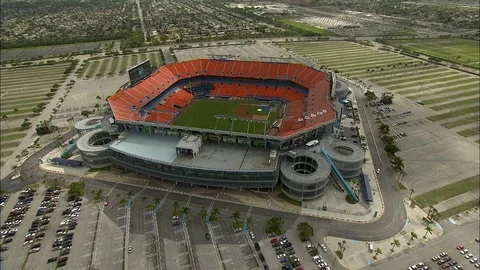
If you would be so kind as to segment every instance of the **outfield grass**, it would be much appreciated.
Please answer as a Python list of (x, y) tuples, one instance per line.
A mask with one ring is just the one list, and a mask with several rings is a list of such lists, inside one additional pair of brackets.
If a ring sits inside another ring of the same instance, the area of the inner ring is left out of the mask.
[(473, 123), (480, 121), (480, 116), (478, 115), (473, 115), (475, 116), (471, 116), (454, 121), (449, 122), (442, 124), (443, 127), (448, 128), (453, 128), (459, 126), (465, 125)]
[(121, 65), (120, 74), (122, 74), (126, 72), (127, 71), (128, 61), (129, 57), (127, 56), (123, 56), (122, 58)]
[(26, 136), (28, 134), (24, 133), (17, 133), (19, 134), (14, 134), (2, 136), (1, 135), (0, 139), (3, 143), (3, 141), (15, 140), (20, 139)]
[(428, 117), (426, 118), (432, 121), (437, 121), (458, 116), (467, 114), (471, 113), (475, 113), (478, 112), (478, 107), (467, 107), (469, 108), (465, 108), (450, 112), (437, 115)]
[(414, 197), (413, 198), (420, 207), (423, 208), (427, 207), (430, 205), (434, 205), (438, 203), (478, 188), (479, 184), (479, 175), (471, 177), (436, 189), (422, 194)]
[(458, 134), (465, 137), (469, 137), (479, 134), (479, 127), (476, 127), (472, 128), (460, 131), (459, 133), (458, 131)]
[(118, 57), (114, 57), (111, 65), (109, 70), (109, 74), (115, 74), (115, 72), (117, 68), (120, 58)]
[(91, 62), (85, 62), (85, 65), (84, 65), (82, 70), (81, 71), (78, 75), (77, 77), (79, 78), (83, 78), (86, 72), (86, 70), (88, 70), (91, 64)]
[(476, 199), (464, 203), (444, 211), (440, 212), (441, 218), (444, 219), (451, 217), (458, 214), (476, 207), (479, 206), (479, 201), (480, 200)]
[(470, 98), (472, 99), (467, 99), (449, 103), (441, 105), (430, 107), (432, 109), (436, 111), (452, 108), (460, 106), (473, 104), (479, 102), (478, 98)]
[(4, 101), (1, 103), (3, 107), (4, 106), (8, 106), (17, 104), (34, 103), (38, 103), (45, 102), (49, 100), (49, 98), (45, 96), (45, 93), (42, 97), (30, 99), (26, 99), (9, 101)]
[(280, 21), (287, 25), (291, 26), (292, 28), (304, 31), (306, 31), (314, 33), (318, 35), (329, 36), (339, 36), (339, 35), (333, 32), (320, 28), (303, 23), (299, 22), (296, 22), (289, 19), (284, 19)]
[(94, 61), (91, 65), (86, 77), (88, 78), (92, 78), (95, 74), (96, 76), (95, 72), (100, 63), (100, 61)]
[(418, 39), (396, 40), (384, 40), (386, 43), (422, 53), (427, 55), (436, 57), (457, 63), (468, 65), (472, 67), (479, 68), (478, 58), (480, 53), (479, 48), (479, 41), (467, 39), (453, 38), (447, 38), (443, 39)]
[(97, 74), (101, 74), (99, 75), (102, 76), (106, 75), (105, 73), (109, 63), (110, 63), (111, 59), (109, 58), (103, 60), (101, 65), (100, 68), (100, 69)]
[[(199, 128), (223, 130), (230, 130), (232, 126), (232, 121), (228, 119), (215, 119), (215, 115), (237, 116), (236, 113), (236, 108), (241, 104), (248, 104), (252, 105), (265, 104), (269, 103), (256, 100), (242, 100), (236, 101), (222, 100), (204, 99), (193, 102), (174, 122), (174, 125), (195, 127)], [(263, 134), (265, 126), (264, 124), (256, 122), (251, 122), (249, 127), (248, 121), (236, 120), (234, 123), (232, 131), (252, 134)], [(279, 115), (280, 109), (278, 106), (275, 112), (271, 111), (268, 120), (267, 131)], [(254, 109), (259, 108), (253, 105)]]

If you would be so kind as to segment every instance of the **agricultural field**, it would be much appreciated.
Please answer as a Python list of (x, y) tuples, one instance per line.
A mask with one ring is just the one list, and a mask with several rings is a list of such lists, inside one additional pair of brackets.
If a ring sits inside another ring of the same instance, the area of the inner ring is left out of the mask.
[(147, 53), (124, 55), (94, 60), (87, 62), (84, 69), (82, 71), (78, 76), (78, 78), (87, 79), (100, 78), (108, 76), (117, 76), (125, 74), (128, 68), (132, 67), (142, 61), (150, 60), (152, 67), (153, 68), (159, 65), (163, 64), (162, 59), (159, 52), (147, 52)]
[(216, 119), (215, 116), (220, 115), (244, 118), (252, 118), (260, 116), (268, 117), (267, 132), (269, 128), (277, 118), (280, 112), (280, 104), (276, 102), (274, 107), (270, 110), (270, 104), (256, 100), (242, 100), (238, 101), (222, 100), (202, 99), (194, 102), (180, 115), (173, 122), (174, 125), (185, 126), (209, 129), (224, 130), (232, 130), (236, 132), (255, 134), (263, 134), (265, 129), (265, 124), (257, 122), (250, 122), (243, 120), (235, 120), (232, 128), (232, 120), (228, 119)]
[(427, 55), (432, 56), (446, 60), (480, 69), (479, 56), (480, 45), (479, 41), (466, 39), (454, 38), (449, 38), (447, 39), (398, 39), (384, 40), (385, 43), (398, 47), (414, 51)]
[(388, 89), (393, 93), (402, 95), (431, 109), (437, 113), (428, 119), (435, 122), (454, 131), (470, 140), (475, 141), (479, 140), (479, 124), (478, 120), (479, 112), (479, 77), (440, 66), (391, 52), (377, 51), (372, 48), (349, 42), (337, 42), (330, 41), (326, 42), (285, 43), (281, 45), (282, 48), (312, 61), (319, 65), (336, 71), (346, 77), (358, 80), (367, 80)]
[(56, 84), (61, 84), (64, 80), (64, 73), (66, 69), (70, 64), (68, 63), (60, 63), (55, 65), (39, 66), (22, 68), (4, 69), (0, 70), (1, 79), (0, 84), (1, 101), (0, 101), (2, 120), (1, 140), (2, 158), (7, 157), (26, 134), (21, 126), (26, 118), (30, 119), (35, 116), (34, 109), (38, 109), (49, 102), (50, 98), (46, 95), (50, 93), (50, 89)]

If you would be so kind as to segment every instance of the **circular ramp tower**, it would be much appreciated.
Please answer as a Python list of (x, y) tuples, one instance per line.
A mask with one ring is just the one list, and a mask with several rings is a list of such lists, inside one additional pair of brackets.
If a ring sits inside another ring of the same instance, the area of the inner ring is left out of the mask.
[(357, 176), (361, 173), (365, 158), (365, 153), (363, 149), (359, 146), (355, 144), (343, 141), (334, 140), (330, 144), (323, 148), (344, 178), (352, 178)]
[(296, 150), (288, 152), (284, 157), (280, 167), (281, 174), (280, 175), (282, 183), (282, 191), (289, 197), (301, 201), (313, 200), (319, 198), (325, 193), (329, 179), (331, 168), (325, 158), (320, 155), (313, 152), (301, 149), (296, 149)]
[(87, 133), (92, 130), (102, 127), (102, 123), (101, 123), (104, 117), (102, 116), (93, 116), (95, 117), (91, 117), (84, 119), (83, 119), (75, 123), (75, 129), (76, 129), (79, 136), (81, 136)]
[(86, 133), (77, 140), (77, 147), (81, 155), (84, 164), (91, 168), (102, 168), (110, 166), (111, 162), (108, 153), (108, 148), (112, 141), (112, 137), (110, 136), (109, 132), (102, 129), (95, 129)]

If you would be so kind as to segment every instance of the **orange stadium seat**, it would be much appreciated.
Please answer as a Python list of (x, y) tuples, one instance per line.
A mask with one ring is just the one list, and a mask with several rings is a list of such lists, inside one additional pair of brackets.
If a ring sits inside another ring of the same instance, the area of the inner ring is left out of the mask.
[(274, 97), (275, 95), (275, 87), (273, 86), (268, 86), (266, 91), (265, 96), (270, 97)]
[(230, 87), (230, 85), (228, 84), (222, 84), (218, 93), (218, 95), (222, 96), (226, 96), (228, 91)]
[(246, 78), (252, 77), (251, 76), (252, 72), (251, 74), (252, 63), (250, 62), (244, 62), (242, 66), (241, 72), (240, 76)]
[(299, 67), (291, 80), (299, 84), (300, 84), (300, 82), (306, 74), (305, 75), (305, 71), (309, 71), (308, 67), (301, 65), (303, 66), (299, 66)]
[(259, 78), (260, 74), (260, 72), (261, 64), (257, 62), (252, 62), (250, 73), (250, 75), (246, 77), (253, 78)]
[(243, 67), (244, 62), (234, 62), (234, 65), (232, 69), (232, 76), (235, 77), (240, 77), (241, 75), (242, 69), (242, 65)]
[(173, 76), (172, 77), (172, 81), (174, 78), (178, 78), (180, 74), (179, 73), (176, 67), (176, 64), (170, 64), (165, 67), (170, 71), (170, 72)]
[(233, 67), (235, 62), (233, 61), (227, 61), (226, 60), (224, 69), (223, 71), (225, 76), (233, 76)]
[(212, 76), (216, 74), (216, 68), (217, 62), (209, 61), (207, 65), (205, 71), (206, 69), (206, 73), (204, 74)]
[(277, 87), (275, 92), (275, 96), (279, 98), (282, 98), (287, 91), (287, 88), (285, 87)]
[(284, 78), (286, 77), (288, 73), (288, 69), (289, 65), (287, 64), (278, 64), (278, 69), (276, 73), (277, 74), (277, 78)]
[(267, 90), (266, 86), (258, 86), (258, 88), (255, 95), (257, 97), (265, 97), (266, 95), (266, 90)]
[(249, 84), (248, 87), (247, 91), (246, 96), (254, 97), (256, 93), (257, 89), (256, 85)]
[(237, 91), (237, 94), (235, 94), (239, 97), (245, 97), (246, 94), (248, 89), (248, 85), (243, 84), (242, 83)]
[(259, 74), (260, 72), (259, 78), (262, 79), (268, 79), (269, 77), (269, 72), (270, 64), (268, 63), (260, 63), (260, 67)]
[(184, 78), (188, 78), (186, 69), (183, 62), (181, 62), (175, 65), (177, 69), (178, 73), (182, 79)]
[(213, 86), (214, 88), (210, 91), (210, 95), (218, 95), (218, 93), (220, 89), (221, 84), (219, 83), (214, 83)]
[(197, 75), (201, 75), (203, 74), (202, 63), (203, 63), (202, 60), (196, 60), (191, 62), (192, 64), (192, 69), (189, 69), (191, 76)]
[(237, 92), (239, 88), (238, 84), (232, 83), (232, 84), (229, 89), (226, 95), (229, 96), (236, 96)]
[(226, 66), (226, 61), (217, 61), (217, 63), (215, 72), (216, 74), (214, 75), (221, 76), (226, 76), (225, 71), (224, 73), (225, 64)]

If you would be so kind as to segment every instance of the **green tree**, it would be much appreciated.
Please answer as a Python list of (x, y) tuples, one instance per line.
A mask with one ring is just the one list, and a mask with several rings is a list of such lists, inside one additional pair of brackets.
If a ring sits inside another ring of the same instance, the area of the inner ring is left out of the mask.
[(13, 114), (15, 114), (19, 112), (19, 109), (17, 108), (13, 108)]
[[(385, 124), (382, 123), (379, 128), (380, 133), (383, 134), (389, 134), (390, 130), (389, 125)], [(393, 136), (392, 138), (392, 143), (393, 141)]]
[(384, 149), (388, 154), (393, 155), (399, 150), (394, 143), (390, 143), (392, 144), (387, 144)]
[(211, 217), (214, 219), (216, 219), (218, 214), (220, 213), (220, 209), (215, 207), (215, 209), (214, 207), (211, 213)]
[(400, 241), (397, 239), (393, 239), (393, 241), (391, 243), (392, 247), (391, 251), (393, 252), (395, 247), (400, 247)]
[(85, 192), (84, 193), (84, 189), (85, 185), (84, 182), (72, 182), (69, 186), (68, 194), (69, 196), (73, 196), (77, 198), (79, 198), (83, 196)]
[(297, 229), (298, 235), (300, 239), (305, 240), (309, 239), (309, 237), (314, 235), (314, 230), (312, 226), (307, 222), (302, 222), (297, 225)]
[(411, 233), (411, 236), (407, 244), (408, 245), (410, 245), (413, 240), (418, 238), (418, 236), (413, 230)]
[(81, 113), (81, 115), (85, 117), (85, 118), (89, 118), (87, 117), (92, 113), (88, 110), (82, 110)]
[(376, 248), (375, 251), (375, 253), (373, 257), (376, 261), (377, 257), (377, 256), (383, 254), (383, 252), (380, 248)]
[(135, 194), (131, 191), (130, 191), (126, 194), (128, 199), (129, 199)]
[(175, 212), (179, 209), (179, 202), (178, 201), (174, 201), (173, 203), (173, 207)]
[(425, 234), (423, 237), (425, 239), (427, 238), (427, 234), (432, 234), (433, 230), (431, 226), (429, 225), (428, 224), (425, 228), (426, 233)]
[(124, 198), (123, 197), (119, 203), (121, 205), (126, 205), (128, 201)]
[(190, 212), (190, 209), (189, 208), (185, 206), (185, 207), (182, 208), (180, 213), (183, 215), (188, 216)]
[(248, 218), (247, 216), (246, 222), (248, 227), (251, 228), (253, 224), (253, 218), (249, 216)]
[(239, 210), (235, 210), (230, 217), (231, 218), (235, 220), (236, 221), (238, 221), (241, 215), (240, 211)]
[(378, 99), (378, 98), (373, 91), (368, 90), (365, 92), (365, 96), (366, 96), (368, 100), (372, 101)]
[(161, 198), (157, 197), (155, 197), (154, 202), (155, 205), (159, 205), (161, 201)]
[(393, 144), (394, 142), (394, 138), (392, 136), (388, 135), (384, 135), (381, 137), (382, 143), (383, 141), (386, 145), (390, 144)]
[(388, 92), (383, 92), (385, 93), (382, 93), (380, 101), (384, 104), (389, 105), (387, 104), (392, 104), (393, 102), (394, 95), (392, 93)]
[(411, 199), (413, 193), (415, 193), (415, 190), (412, 188), (410, 191), (409, 199)]
[(403, 171), (404, 167), (403, 160), (402, 158), (398, 156), (394, 156), (391, 160), (391, 165), (393, 170), (397, 172), (399, 172)]
[(148, 197), (144, 195), (144, 196), (141, 197), (143, 203), (145, 203), (145, 202), (148, 198)]
[(273, 217), (267, 221), (265, 229), (265, 233), (269, 234), (271, 233), (275, 233), (276, 235), (280, 235), (284, 233), (283, 228), (284, 221), (282, 217), (278, 216), (277, 217)]
[(200, 214), (202, 221), (206, 221), (205, 220), (208, 215), (207, 211), (205, 206), (202, 206), (200, 212)]

